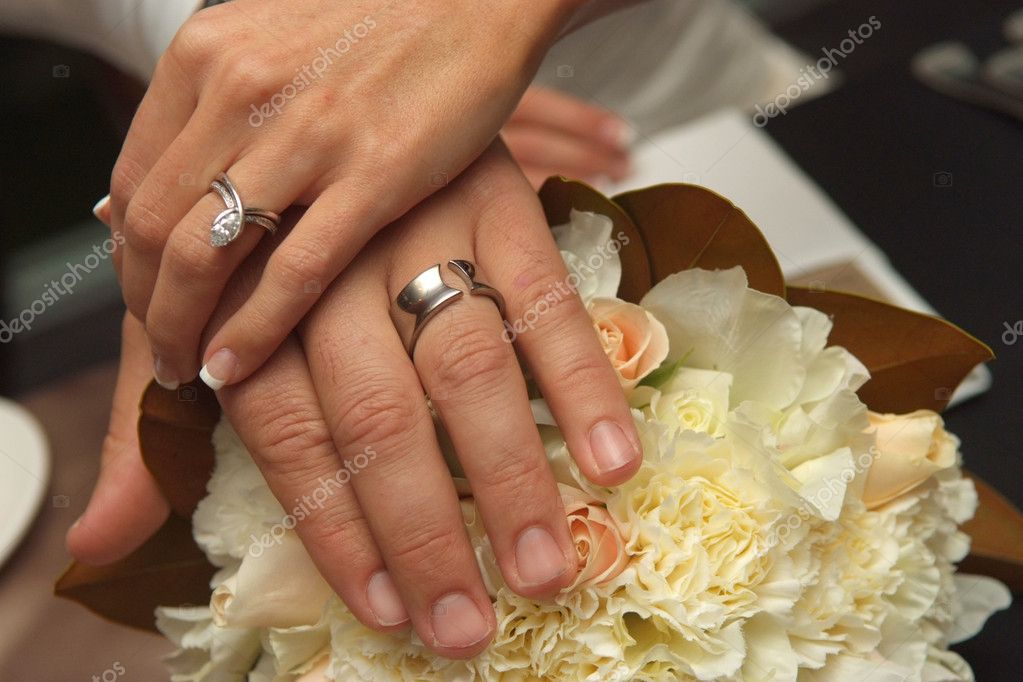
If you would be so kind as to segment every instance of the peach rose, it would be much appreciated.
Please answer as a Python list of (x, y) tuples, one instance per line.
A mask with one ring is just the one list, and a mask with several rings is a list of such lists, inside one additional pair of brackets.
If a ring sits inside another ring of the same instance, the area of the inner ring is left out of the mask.
[(617, 299), (596, 298), (589, 302), (589, 312), (605, 352), (618, 373), (622, 387), (629, 393), (645, 377), (658, 367), (667, 358), (669, 343), (665, 328), (656, 318), (640, 306)]
[(617, 524), (607, 509), (581, 490), (559, 483), (559, 488), (565, 507), (570, 530), (578, 556), (578, 575), (569, 590), (605, 583), (621, 573), (628, 561), (624, 540)]
[(876, 437), (876, 456), (870, 466), (863, 493), (863, 500), (869, 509), (878, 507), (918, 486), (938, 471), (956, 465), (959, 442), (955, 436), (944, 430), (942, 417), (930, 410), (919, 410), (905, 415), (867, 413)]

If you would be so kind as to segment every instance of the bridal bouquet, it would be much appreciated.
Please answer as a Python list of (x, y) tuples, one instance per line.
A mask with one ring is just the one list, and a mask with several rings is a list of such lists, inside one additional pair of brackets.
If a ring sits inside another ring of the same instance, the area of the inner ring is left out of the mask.
[[(579, 473), (542, 398), (532, 401), (578, 553), (578, 578), (551, 602), (520, 597), (505, 586), (467, 484), (461, 481), (463, 518), (498, 618), (493, 645), (471, 661), (452, 661), (435, 656), (410, 631), (383, 635), (361, 625), (323, 581), (246, 450), (225, 420), (214, 431), (215, 468), (192, 519), (195, 541), (215, 568), (209, 602), (198, 606), (162, 605), (155, 623), (180, 649), (168, 660), (175, 681), (311, 682), (361, 680), (696, 680), (933, 682), (974, 679), (969, 665), (948, 646), (976, 634), (991, 613), (1009, 605), (1009, 590), (992, 578), (956, 573), (956, 564), (969, 553), (970, 540), (959, 527), (974, 515), (978, 494), (960, 468), (959, 442), (934, 410), (947, 396), (923, 400), (911, 381), (881, 379), (880, 394), (861, 390), (871, 377), (869, 367), (845, 347), (828, 343), (834, 326), (854, 317), (840, 308), (856, 298), (814, 291), (787, 292), (754, 227), (727, 202), (699, 188), (685, 188), (687, 197), (721, 208), (750, 248), (732, 254), (735, 266), (715, 261), (728, 240), (688, 258), (686, 240), (648, 260), (625, 248), (632, 239), (649, 245), (687, 230), (683, 221), (671, 232), (644, 232), (641, 219), (666, 203), (639, 193), (610, 202), (573, 183), (552, 180), (542, 193), (569, 271), (630, 402), (645, 454), (636, 477), (616, 488), (595, 487)], [(973, 349), (962, 365), (945, 371), (962, 374), (987, 351), (947, 323), (898, 311)], [(870, 410), (862, 395), (881, 406), (913, 407), (898, 414)], [(874, 314), (894, 308), (868, 301)]]

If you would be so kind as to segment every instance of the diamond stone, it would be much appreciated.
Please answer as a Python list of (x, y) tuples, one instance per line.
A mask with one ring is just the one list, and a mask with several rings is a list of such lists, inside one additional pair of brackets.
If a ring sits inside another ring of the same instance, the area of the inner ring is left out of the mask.
[(240, 232), (241, 222), (239, 213), (235, 211), (221, 213), (216, 220), (211, 229), (210, 239), (212, 246), (223, 246), (234, 240)]

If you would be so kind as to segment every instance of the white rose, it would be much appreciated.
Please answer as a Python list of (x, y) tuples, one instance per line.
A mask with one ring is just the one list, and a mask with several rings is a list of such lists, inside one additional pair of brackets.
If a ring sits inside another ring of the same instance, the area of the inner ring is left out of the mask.
[(627, 241), (619, 242), (612, 238), (613, 224), (609, 218), (598, 214), (578, 211), (573, 209), (570, 213), (570, 223), (552, 227), (551, 231), (558, 245), (574, 286), (585, 304), (596, 297), (614, 298), (617, 294), (622, 272), (619, 250)]
[(287, 531), (281, 537), (279, 542), (263, 549), (259, 554), (248, 553), (243, 559), (237, 572), (223, 582), (214, 590), (211, 600), (211, 609), (214, 622), (221, 627), (264, 627), (285, 628), (316, 623), (333, 592), (313, 563), (297, 535), (292, 531)]
[(634, 407), (644, 410), (647, 416), (675, 429), (703, 432), (716, 436), (720, 434), (728, 415), (729, 393), (732, 383), (732, 376), (727, 373), (681, 366), (664, 384), (656, 388), (644, 386), (638, 387), (629, 400)]

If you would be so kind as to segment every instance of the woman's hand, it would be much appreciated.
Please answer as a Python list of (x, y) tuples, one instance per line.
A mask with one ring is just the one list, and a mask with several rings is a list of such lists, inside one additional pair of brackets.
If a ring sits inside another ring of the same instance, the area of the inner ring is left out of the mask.
[[(494, 615), (463, 526), (456, 495), (423, 393), (430, 395), (468, 477), (506, 582), (515, 592), (532, 597), (549, 596), (572, 581), (577, 565), (562, 506), (527, 400), (526, 386), (513, 347), (504, 341), (501, 318), (490, 299), (467, 295), (441, 311), (422, 331), (412, 363), (405, 349), (412, 318), (393, 306), (399, 290), (422, 270), (456, 257), (476, 263), (478, 278), (504, 294), (509, 322), (521, 318), (543, 300), (548, 311), (514, 342), (543, 392), (582, 472), (597, 484), (614, 485), (630, 477), (640, 462), (639, 441), (616, 375), (603, 352), (586, 311), (575, 295), (549, 297), (564, 290), (569, 279), (536, 197), (504, 148), (496, 142), (461, 176), (376, 237), (334, 283), (300, 327), (249, 380), (218, 392), (222, 406), (287, 512), (302, 500), (327, 498), (295, 527), (327, 581), (365, 625), (382, 630), (400, 628), (409, 620), (427, 646), (448, 657), (472, 656), (486, 646), (495, 627)], [(118, 501), (141, 492), (111, 489), (105, 470), (82, 523), (69, 535), (69, 545), (78, 558), (111, 557), (110, 536), (145, 537)], [(214, 328), (243, 304), (259, 277), (259, 263), (273, 251), (272, 240), (264, 240), (254, 258), (233, 277), (213, 321)], [(90, 537), (92, 528), (105, 528), (105, 536)], [(343, 467), (352, 473), (334, 485)]]
[(512, 115), (500, 132), (511, 153), (533, 186), (538, 189), (547, 178), (553, 175), (565, 175), (598, 184), (608, 181), (620, 181), (630, 173), (629, 145), (634, 133), (627, 123), (612, 113), (570, 95), (548, 88), (533, 86), (528, 89)]
[[(379, 230), (458, 175), (493, 139), (521, 96), (547, 47), (569, 20), (579, 0), (480, 2), (465, 0), (425, 0), (411, 4), (385, 0), (338, 2), (334, 0), (237, 0), (199, 12), (184, 25), (161, 60), (117, 162), (112, 176), (112, 224), (126, 236), (121, 283), (130, 312), (145, 322), (158, 380), (167, 387), (191, 379), (203, 363), (207, 382), (216, 387), (241, 381), (264, 362), (355, 254)], [(261, 228), (250, 225), (236, 241), (221, 249), (209, 244), (211, 221), (225, 206), (207, 187), (220, 171), (228, 172), (246, 205), (278, 212), (294, 203), (309, 205), (309, 210), (271, 256), (253, 294), (201, 350), (200, 338), (229, 278), (260, 238)]]

